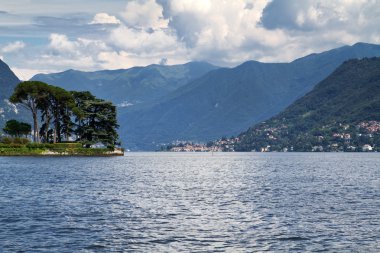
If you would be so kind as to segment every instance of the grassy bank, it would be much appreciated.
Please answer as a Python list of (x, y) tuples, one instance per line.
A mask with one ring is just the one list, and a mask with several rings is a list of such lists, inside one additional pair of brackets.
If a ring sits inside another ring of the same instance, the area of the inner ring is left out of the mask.
[(45, 144), (36, 144), (32, 143), (24, 144), (14, 144), (16, 143), (6, 144), (0, 143), (0, 156), (122, 156), (124, 153), (123, 149), (94, 148), (83, 148), (80, 143), (67, 143)]

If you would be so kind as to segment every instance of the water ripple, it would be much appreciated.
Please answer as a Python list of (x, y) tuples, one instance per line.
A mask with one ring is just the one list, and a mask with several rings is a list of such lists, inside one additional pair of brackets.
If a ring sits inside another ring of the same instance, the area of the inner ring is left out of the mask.
[(124, 157), (108, 158), (22, 158), (0, 157), (0, 252), (218, 252), (287, 251), (380, 252), (380, 171), (378, 167), (380, 156), (376, 154), (213, 154), (134, 153)]

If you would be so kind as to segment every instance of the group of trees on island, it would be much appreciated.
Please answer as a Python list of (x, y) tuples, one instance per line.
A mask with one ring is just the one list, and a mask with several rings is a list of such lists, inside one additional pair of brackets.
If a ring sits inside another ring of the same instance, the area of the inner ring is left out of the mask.
[(7, 121), (5, 126), (3, 129), (3, 131), (7, 134), (11, 136), (18, 137), (27, 136), (31, 131), (31, 125), (27, 123), (17, 121), (17, 120), (12, 119), (12, 120)]
[[(100, 142), (107, 146), (112, 147), (116, 144), (118, 137), (117, 130), (118, 126), (116, 116), (116, 107), (110, 102), (99, 99), (87, 91), (70, 91), (38, 81), (27, 81), (19, 83), (10, 98), (10, 102), (21, 105), (31, 112), (33, 120), (33, 141), (37, 143), (53, 143), (66, 142), (72, 140), (79, 141), (88, 146), (94, 143)], [(15, 136), (23, 135), (27, 132), (31, 133), (31, 126), (26, 130), (26, 123), (14, 121), (8, 121), (4, 130), (7, 134)], [(17, 129), (16, 125), (23, 126), (25, 131), (15, 133), (13, 129)]]

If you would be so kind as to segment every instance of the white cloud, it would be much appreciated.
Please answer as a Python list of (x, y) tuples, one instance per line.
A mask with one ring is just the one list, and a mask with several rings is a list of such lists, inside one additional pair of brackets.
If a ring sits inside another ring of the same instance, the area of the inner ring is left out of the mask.
[(62, 71), (70, 68), (88, 71), (102, 68), (101, 62), (99, 62), (97, 56), (99, 52), (112, 50), (106, 45), (106, 43), (100, 40), (95, 40), (84, 38), (69, 39), (66, 35), (60, 34), (51, 34), (49, 38), (50, 41), (47, 47), (37, 52), (35, 57), (28, 60), (20, 67), (12, 67), (12, 69), (20, 79), (27, 80), (37, 73), (48, 73)]
[(347, 30), (354, 30), (370, 24), (376, 24), (375, 20), (379, 20), (378, 14), (380, 10), (380, 6), (378, 0), (367, 1), (365, 0), (337, 0), (333, 1), (311, 0), (305, 0), (301, 1), (295, 0), (289, 0), (285, 1), (281, 0), (274, 0), (264, 9), (263, 22), (264, 26), (270, 29), (281, 28), (299, 30), (309, 30), (307, 31), (326, 29), (330, 30), (332, 29), (341, 28)]
[(26, 44), (22, 41), (14, 41), (16, 42), (12, 42), (4, 46), (1, 50), (2, 53), (10, 53), (18, 51), (21, 49), (25, 48)]
[(100, 40), (94, 40), (83, 38), (78, 38), (74, 40), (70, 40), (66, 35), (60, 34), (50, 34), (50, 42), (48, 48), (51, 50), (47, 53), (51, 56), (67, 56), (71, 58), (79, 58), (84, 55), (90, 55), (95, 52), (102, 50), (110, 50), (106, 43)]
[(273, 46), (280, 46), (288, 40), (281, 31), (271, 31), (264, 29), (259, 25), (263, 9), (268, 4), (269, 0), (248, 1), (244, 0), (226, 1), (211, 0), (201, 1), (171, 0), (166, 12), (170, 17), (169, 27), (175, 31), (179, 39), (184, 42), (189, 49), (192, 59), (211, 61), (216, 64), (225, 65), (233, 65), (249, 59), (255, 59), (259, 50), (264, 47)]
[(133, 27), (148, 29), (149, 28), (153, 29), (166, 28), (169, 21), (163, 17), (163, 8), (161, 5), (157, 4), (155, 0), (138, 0), (136, 1), (132, 1), (128, 2), (125, 11), (121, 13), (121, 15), (125, 21), (128, 26)]
[(37, 66), (39, 67), (35, 69), (31, 69), (12, 67), (11, 69), (20, 80), (24, 80), (24, 81), (28, 80), (34, 76), (35, 75), (41, 73), (45, 73), (56, 72), (53, 70), (45, 70), (41, 68), (39, 68), (43, 66)]
[(319, 52), (344, 45), (351, 44), (358, 42), (379, 43), (380, 31), (377, 26), (380, 22), (380, 5), (378, 0), (367, 1), (365, 0), (339, 0), (333, 1), (311, 0), (297, 1), (299, 0), (273, 0), (264, 8), (261, 22), (265, 31), (282, 31), (287, 38), (287, 42), (281, 46), (272, 46), (271, 50), (262, 50), (266, 55), (258, 60), (271, 61), (288, 61), (313, 52)]
[(179, 0), (168, 0), (167, 2), (158, 0), (163, 3), (165, 16), (170, 21), (168, 26), (177, 34), (178, 40), (185, 43), (191, 59), (204, 60), (221, 65), (234, 65), (250, 59), (265, 61), (289, 61), (302, 56), (310, 52), (318, 52), (347, 44), (353, 44), (359, 41), (378, 43), (380, 35), (380, 31), (376, 26), (380, 21), (380, 5), (378, 0), (367, 1), (363, 0), (341, 0), (333, 1), (311, 0), (300, 1), (296, 0), (238, 0), (230, 1), (208, 0), (197, 1)]
[(62, 52), (75, 53), (75, 51), (77, 47), (77, 43), (69, 40), (66, 35), (53, 33), (54, 34), (51, 34), (49, 39), (50, 41), (49, 47), (53, 50), (54, 50), (58, 52)]
[[(117, 52), (116, 51), (108, 52), (100, 52), (97, 56), (98, 61), (101, 63), (102, 69), (111, 69), (130, 68), (136, 66), (146, 66), (154, 63), (159, 64), (164, 56), (162, 55), (169, 55), (160, 53), (156, 55), (148, 54), (136, 54), (127, 52), (123, 50)], [(190, 61), (190, 59), (186, 58), (186, 54), (179, 52), (176, 54), (174, 53), (170, 54), (170, 61), (166, 62), (169, 64), (181, 64)]]
[(121, 24), (120, 20), (118, 19), (114, 16), (110, 15), (106, 13), (97, 13), (94, 17), (92, 21), (88, 24)]
[[(248, 60), (256, 60), (268, 62), (289, 61), (310, 53), (319, 52), (347, 44), (353, 44), (357, 42), (380, 43), (380, 31), (378, 27), (380, 20), (380, 7), (379, 0), (338, 0), (334, 1), (316, 0), (235, 0), (231, 1), (209, 0), (131, 0), (123, 3), (125, 8), (120, 7), (115, 12), (109, 9), (97, 10), (85, 18), (82, 25), (75, 26), (75, 22), (70, 23), (70, 31), (65, 32), (67, 20), (63, 17), (54, 23), (57, 27), (54, 34), (50, 34), (49, 43), (35, 47), (30, 45), (19, 54), (13, 54), (10, 60), (15, 62), (20, 72), (24, 71), (28, 75), (28, 70), (40, 69), (46, 71), (54, 71), (72, 68), (83, 70), (112, 69), (159, 63), (161, 59), (168, 59), (168, 64), (175, 64), (193, 60), (202, 60), (223, 66), (233, 66)], [(114, 25), (96, 26), (91, 24), (112, 24)], [(7, 61), (9, 57), (4, 53)]]
[(180, 43), (178, 43), (176, 35), (171, 33), (169, 30), (165, 30), (161, 29), (154, 31), (149, 32), (144, 30), (126, 27), (127, 26), (121, 26), (112, 31), (110, 35), (110, 40), (119, 48), (134, 53), (153, 53), (151, 54), (163, 53), (169, 51), (177, 50), (180, 46)]

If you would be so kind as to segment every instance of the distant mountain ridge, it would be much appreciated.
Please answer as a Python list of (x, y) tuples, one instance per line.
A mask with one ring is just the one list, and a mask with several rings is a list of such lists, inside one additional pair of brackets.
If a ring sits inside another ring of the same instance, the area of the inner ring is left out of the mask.
[(134, 67), (129, 69), (109, 70), (105, 70), (89, 72), (70, 70), (58, 73), (44, 74), (38, 74), (32, 77), (31, 80), (37, 80), (61, 87), (67, 90), (79, 90), (81, 91), (88, 90), (96, 96), (111, 101), (120, 107), (127, 107), (133, 105), (155, 101), (163, 96), (210, 71), (219, 67), (203, 62), (190, 62), (185, 64), (168, 66), (166, 65), (151, 65), (144, 67)]
[(344, 63), (329, 76), (317, 85), (314, 89), (298, 100), (281, 113), (267, 121), (252, 127), (240, 135), (241, 141), (235, 150), (242, 151), (260, 150), (275, 151), (291, 150), (296, 151), (366, 151), (364, 149), (380, 148), (380, 58), (366, 58), (359, 60), (349, 60)]
[(297, 99), (309, 92), (314, 86), (334, 71), (340, 64), (349, 59), (367, 57), (380, 56), (380, 45), (358, 43), (352, 46), (345, 46), (317, 54), (312, 54), (293, 61), (289, 63), (262, 63), (254, 61), (248, 61), (234, 68), (220, 68), (204, 63), (190, 63), (182, 65), (170, 66), (151, 65), (146, 67), (138, 67), (125, 70), (81, 72), (71, 70), (60, 73), (44, 75), (36, 75), (32, 80), (39, 80), (71, 90), (89, 90), (97, 96), (110, 100), (119, 106), (120, 137), (124, 146), (133, 150), (153, 150), (158, 148), (162, 145), (177, 140), (205, 141), (238, 134), (255, 124), (276, 115)]
[(306, 56), (289, 63), (263, 63), (252, 61), (246, 62), (232, 69), (221, 68), (210, 72), (186, 85), (179, 88), (162, 99), (158, 102), (140, 110), (124, 112), (120, 117), (121, 129), (120, 133), (125, 145), (130, 148), (143, 150), (156, 149), (163, 144), (169, 143), (176, 140), (182, 140), (205, 141), (238, 134), (254, 124), (267, 119), (275, 115), (312, 89), (315, 85), (329, 75), (343, 62), (349, 59), (367, 57), (380, 56), (380, 45), (358, 43), (352, 46), (346, 46), (321, 53)]
[(16, 86), (20, 81), (7, 64), (0, 60), (0, 133), (5, 123), (8, 119), (17, 119), (21, 116), (19, 112), (19, 108), (9, 102), (8, 100)]

